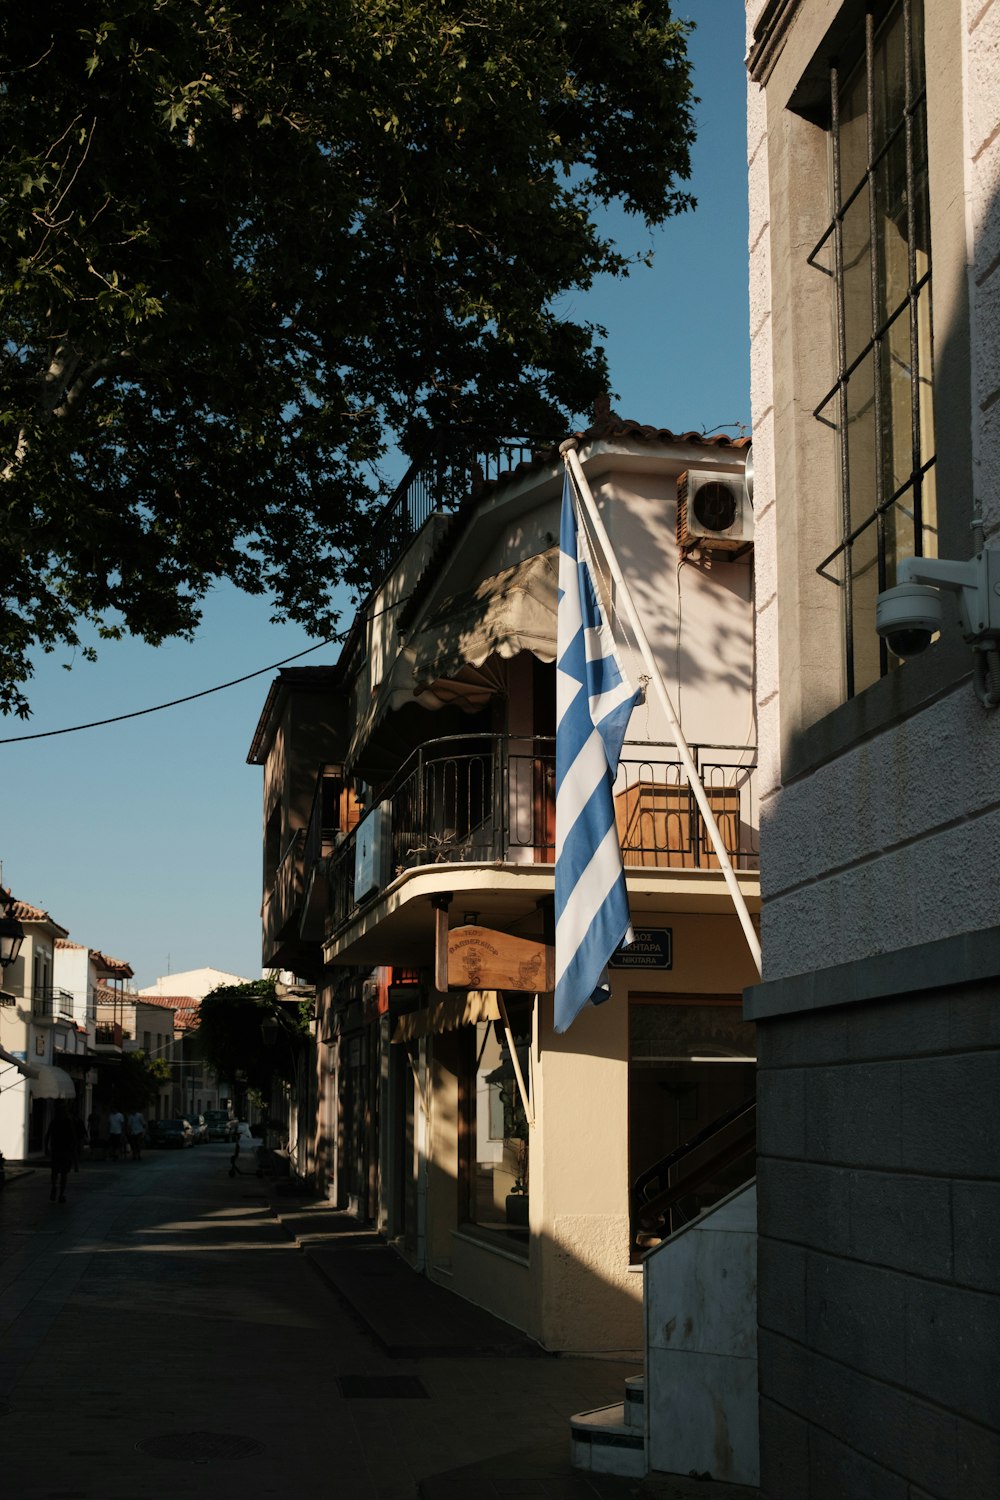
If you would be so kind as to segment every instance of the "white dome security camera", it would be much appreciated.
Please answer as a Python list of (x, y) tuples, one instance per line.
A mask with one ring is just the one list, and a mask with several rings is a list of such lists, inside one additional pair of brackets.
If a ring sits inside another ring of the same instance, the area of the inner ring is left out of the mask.
[[(986, 708), (1000, 707), (1000, 549), (982, 548), (972, 559), (962, 562), (937, 558), (907, 557), (898, 562), (896, 586), (879, 593), (876, 602), (876, 630), (894, 654), (910, 658), (926, 650), (942, 625), (944, 596), (951, 597), (961, 635), (973, 650), (973, 682), (978, 699)], [(975, 528), (981, 536), (981, 522)]]
[(927, 650), (934, 635), (941, 630), (943, 615), (941, 591), (932, 586), (910, 583), (902, 583), (879, 594), (876, 603), (876, 629), (878, 634), (885, 639), (890, 651), (902, 658), (910, 658)]

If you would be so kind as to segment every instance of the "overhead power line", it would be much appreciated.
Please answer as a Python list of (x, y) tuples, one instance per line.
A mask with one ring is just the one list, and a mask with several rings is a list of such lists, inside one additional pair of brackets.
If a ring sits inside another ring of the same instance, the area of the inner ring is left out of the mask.
[(240, 684), (292, 662), (323, 647), (342, 642), (349, 633), (345, 631), (320, 642), (298, 653), (226, 682), (179, 698), (145, 708), (99, 720), (53, 730), (0, 738), (0, 744), (5, 744), (29, 741), (79, 732), (116, 723), (154, 713), (208, 696)]

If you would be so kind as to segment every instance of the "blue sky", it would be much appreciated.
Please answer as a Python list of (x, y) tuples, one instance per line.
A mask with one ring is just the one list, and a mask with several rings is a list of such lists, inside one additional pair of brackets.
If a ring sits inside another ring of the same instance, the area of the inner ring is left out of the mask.
[[(4, 882), (20, 898), (46, 908), (77, 940), (130, 962), (141, 987), (160, 975), (208, 965), (255, 978), (260, 972), (261, 771), (244, 762), (272, 674), (266, 674), (233, 689), (121, 724), (42, 740), (0, 744), (0, 850)], [(749, 369), (743, 0), (686, 0), (674, 12), (698, 22), (690, 47), (700, 104), (691, 188), (699, 200), (697, 211), (673, 221), (653, 237), (655, 265), (622, 282), (609, 277), (563, 310), (605, 325), (616, 409), (624, 416), (682, 432), (749, 423)], [(0, 737), (48, 731), (146, 708), (253, 672), (314, 644), (299, 627), (270, 625), (267, 603), (222, 588), (209, 600), (196, 641), (151, 648), (132, 642), (103, 644), (96, 666), (58, 653), (40, 659), (29, 692), (34, 712), (28, 723), (0, 719)], [(621, 215), (610, 226), (625, 248), (645, 248), (650, 237)], [(304, 660), (318, 663), (334, 659), (325, 648)]]

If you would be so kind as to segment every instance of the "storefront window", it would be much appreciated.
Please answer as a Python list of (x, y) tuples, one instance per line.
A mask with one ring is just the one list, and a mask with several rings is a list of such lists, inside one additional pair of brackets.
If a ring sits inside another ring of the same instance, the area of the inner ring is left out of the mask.
[(636, 1184), (679, 1149), (707, 1134), (702, 1144), (693, 1146), (649, 1188), (653, 1198), (672, 1186), (690, 1185), (665, 1211), (663, 1221), (651, 1235), (640, 1235), (633, 1192), (632, 1256), (636, 1256), (742, 1184), (753, 1174), (753, 1142), (744, 1142), (749, 1122), (737, 1112), (755, 1093), (755, 1027), (744, 1020), (738, 998), (690, 996), (663, 1001), (635, 999), (630, 1004), (629, 1145), (629, 1184)]
[[(502, 1026), (498, 1022), (480, 1021), (470, 1033), (466, 1086), (465, 1170), (463, 1174), (464, 1222), (502, 1234), (511, 1243), (528, 1245), (529, 1128), (510, 1051)], [(530, 1091), (531, 1004), (510, 1008), (515, 1049), (526, 1088)]]

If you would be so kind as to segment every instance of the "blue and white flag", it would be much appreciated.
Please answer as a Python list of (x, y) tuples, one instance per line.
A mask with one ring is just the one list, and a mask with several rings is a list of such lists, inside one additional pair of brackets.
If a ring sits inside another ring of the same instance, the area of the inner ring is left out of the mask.
[(571, 480), (565, 475), (561, 517), (557, 633), (555, 1031), (564, 1033), (587, 1002), (600, 1003), (611, 994), (606, 963), (619, 944), (632, 941), (629, 907), (614, 808), (613, 787), (628, 722), (640, 694), (627, 680), (597, 593), (591, 556), (584, 532), (578, 531)]

